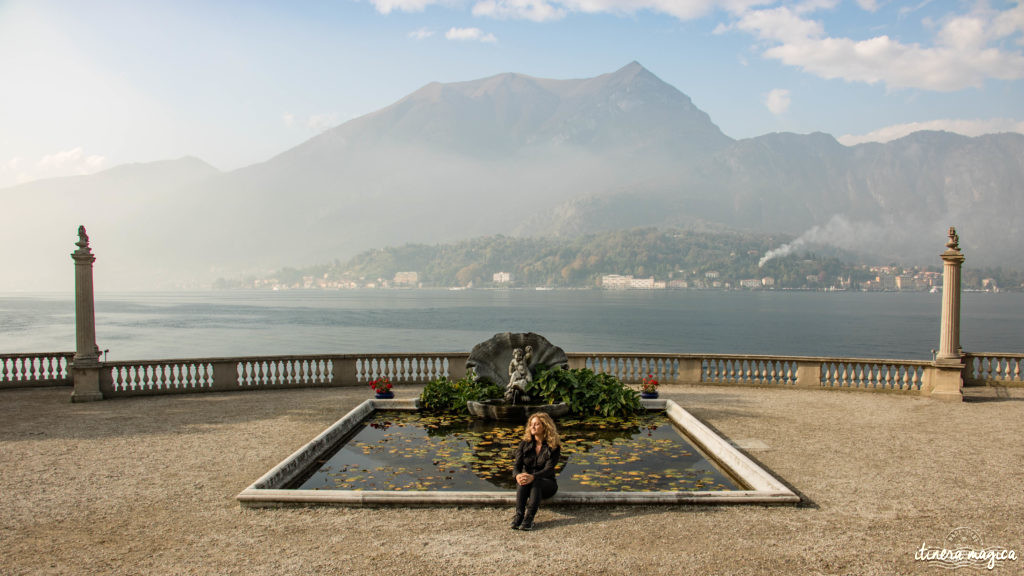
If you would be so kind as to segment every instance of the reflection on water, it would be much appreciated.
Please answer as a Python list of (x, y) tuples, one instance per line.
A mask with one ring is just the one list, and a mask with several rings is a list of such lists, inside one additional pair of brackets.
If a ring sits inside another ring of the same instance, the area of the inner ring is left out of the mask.
[[(464, 351), (500, 332), (537, 332), (570, 352), (647, 352), (749, 354), (878, 358), (928, 359), (938, 344), (941, 294), (918, 293), (719, 292), (715, 291), (602, 291), (386, 290), (321, 291), (306, 290), (285, 292), (243, 291), (118, 294), (96, 293), (97, 344), (114, 360), (248, 356), (290, 354), (321, 354)], [(0, 353), (72, 350), (75, 344), (73, 295), (31, 296), (0, 295)], [(1024, 349), (1024, 293), (987, 294), (964, 293), (961, 341), (969, 351), (1016, 351)]]
[[(380, 411), (370, 416), (359, 431), (344, 444), (318, 462), (319, 468), (292, 487), (304, 489), (472, 491), (514, 490), (512, 475), (513, 451), (525, 431), (523, 426), (478, 421), (465, 416), (429, 415), (416, 412)], [(558, 423), (563, 440), (562, 459), (558, 467), (559, 490), (578, 492), (735, 490), (737, 486), (710, 463), (678, 433), (662, 411), (629, 418), (560, 419)]]

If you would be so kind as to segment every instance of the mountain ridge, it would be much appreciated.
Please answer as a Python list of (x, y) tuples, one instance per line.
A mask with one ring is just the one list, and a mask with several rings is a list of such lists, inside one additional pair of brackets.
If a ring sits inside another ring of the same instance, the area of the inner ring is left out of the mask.
[[(900, 258), (914, 264), (936, 259), (950, 224), (959, 227), (969, 261), (1024, 266), (1024, 258), (1011, 247), (1024, 244), (1020, 189), (1024, 180), (1024, 136), (1013, 133), (972, 138), (941, 132), (916, 133), (885, 144), (869, 143), (846, 147), (829, 134), (772, 133), (741, 140), (731, 139), (683, 93), (636, 62), (592, 78), (562, 80), (507, 73), (471, 81), (428, 84), (382, 109), (344, 123), (264, 161), (223, 173), (197, 159), (99, 173), (68, 183), (42, 181), (0, 190), (16, 203), (20, 217), (4, 224), (4, 238), (25, 244), (16, 259), (26, 274), (9, 276), (0, 289), (68, 283), (66, 238), (85, 223), (103, 256), (116, 264), (115, 285), (130, 287), (182, 285), (187, 278), (203, 284), (215, 277), (346, 258), (369, 248), (414, 243), (441, 243), (490, 234), (570, 236), (594, 231), (649, 226), (781, 233), (863, 254), (867, 258)], [(68, 185), (79, 190), (70, 201)]]

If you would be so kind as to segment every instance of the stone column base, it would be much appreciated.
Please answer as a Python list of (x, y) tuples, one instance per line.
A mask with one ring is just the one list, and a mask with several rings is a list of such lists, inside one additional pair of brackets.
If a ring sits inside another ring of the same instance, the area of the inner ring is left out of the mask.
[(963, 364), (958, 360), (953, 362), (946, 360), (944, 361), (935, 361), (931, 376), (931, 388), (929, 396), (936, 400), (952, 402), (963, 402), (962, 386), (963, 384), (962, 377)]
[(104, 398), (99, 386), (99, 367), (95, 368), (73, 368), (74, 388), (71, 397), (71, 402), (87, 402), (103, 400)]

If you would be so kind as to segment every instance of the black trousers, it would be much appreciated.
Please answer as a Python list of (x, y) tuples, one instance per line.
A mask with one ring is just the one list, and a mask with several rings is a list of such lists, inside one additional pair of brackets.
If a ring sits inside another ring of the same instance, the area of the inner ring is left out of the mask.
[(556, 481), (552, 478), (535, 478), (534, 481), (526, 485), (517, 485), (516, 506), (516, 512), (526, 511), (531, 518), (534, 515), (539, 507), (541, 500), (552, 497), (557, 491), (558, 487)]

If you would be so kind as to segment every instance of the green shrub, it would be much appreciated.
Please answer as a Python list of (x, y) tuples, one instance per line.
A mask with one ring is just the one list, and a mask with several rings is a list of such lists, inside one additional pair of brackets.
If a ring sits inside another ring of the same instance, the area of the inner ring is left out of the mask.
[(535, 402), (554, 404), (564, 402), (568, 405), (572, 413), (579, 416), (624, 416), (641, 412), (643, 408), (638, 393), (610, 374), (596, 373), (589, 369), (546, 369), (542, 367), (535, 369), (533, 383), (528, 392)]
[(502, 387), (489, 382), (474, 382), (474, 375), (471, 371), (463, 378), (453, 381), (444, 377), (428, 382), (420, 396), (420, 407), (427, 412), (443, 412), (468, 413), (466, 402), (471, 401), (478, 401), (490, 398), (501, 398), (503, 394)]

